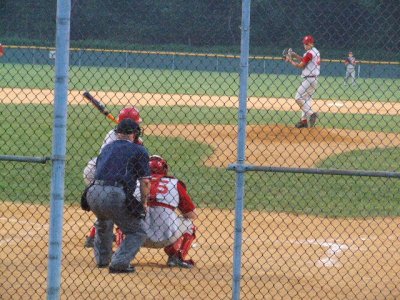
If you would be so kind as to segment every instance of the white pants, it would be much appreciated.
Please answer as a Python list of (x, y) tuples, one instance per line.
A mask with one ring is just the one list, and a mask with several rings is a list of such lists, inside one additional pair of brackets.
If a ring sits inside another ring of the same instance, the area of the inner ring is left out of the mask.
[(302, 111), (302, 114), (301, 119), (304, 120), (312, 114), (313, 114), (312, 105), (312, 97), (314, 94), (316, 90), (318, 83), (317, 77), (307, 77), (309, 78), (305, 78), (297, 90), (295, 98), (296, 102), (300, 107)]
[(146, 232), (147, 238), (145, 241), (143, 246), (149, 248), (163, 248), (174, 243), (185, 233), (193, 234), (193, 230), (194, 226), (192, 221), (176, 214), (177, 213), (169, 208), (161, 207), (149, 207), (146, 219), (142, 221), (142, 226)]

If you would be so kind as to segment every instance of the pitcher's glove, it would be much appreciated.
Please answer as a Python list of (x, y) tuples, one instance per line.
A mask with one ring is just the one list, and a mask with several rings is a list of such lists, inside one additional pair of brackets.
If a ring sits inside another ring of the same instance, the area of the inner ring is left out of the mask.
[(291, 49), (293, 48), (285, 48), (284, 50), (283, 48), (282, 54), (282, 58), (283, 60), (288, 61), (292, 60), (292, 54), (295, 52)]

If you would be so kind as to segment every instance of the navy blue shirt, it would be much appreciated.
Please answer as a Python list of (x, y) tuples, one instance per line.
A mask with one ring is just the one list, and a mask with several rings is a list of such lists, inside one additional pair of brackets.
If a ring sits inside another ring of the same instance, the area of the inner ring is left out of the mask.
[(150, 177), (151, 175), (149, 167), (149, 156), (145, 147), (141, 145), (138, 145), (126, 140), (116, 140), (103, 148), (97, 159), (95, 178), (97, 180), (102, 180), (124, 182), (133, 190), (136, 188), (136, 183), (139, 178)]

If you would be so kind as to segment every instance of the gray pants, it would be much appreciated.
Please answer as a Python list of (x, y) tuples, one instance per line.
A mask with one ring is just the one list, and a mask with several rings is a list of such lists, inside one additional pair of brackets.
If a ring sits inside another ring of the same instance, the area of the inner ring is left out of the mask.
[(346, 72), (345, 79), (346, 83), (353, 84), (355, 83), (356, 75), (356, 71), (354, 67), (348, 67), (346, 68)]
[[(88, 204), (97, 218), (95, 225), (96, 229), (96, 235), (94, 241), (94, 252), (96, 261), (98, 265), (105, 265), (110, 263), (110, 266), (116, 269), (126, 269), (134, 258), (142, 245), (146, 237), (146, 233), (142, 227), (140, 220), (132, 216), (127, 209), (125, 199), (125, 194), (122, 188), (118, 187), (94, 185), (88, 190), (87, 197)], [(115, 224), (124, 232), (125, 238), (116, 252), (112, 255), (113, 233), (113, 225)]]

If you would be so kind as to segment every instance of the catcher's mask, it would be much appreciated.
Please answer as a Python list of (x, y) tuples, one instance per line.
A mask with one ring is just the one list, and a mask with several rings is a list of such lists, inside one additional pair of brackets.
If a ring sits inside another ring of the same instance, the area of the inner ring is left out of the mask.
[(156, 155), (152, 155), (149, 159), (149, 166), (152, 174), (157, 174), (165, 176), (168, 172), (168, 165), (165, 159), (164, 159), (160, 156)]
[(140, 116), (139, 111), (137, 108), (133, 107), (128, 107), (121, 110), (118, 116), (118, 123), (125, 119), (130, 119), (134, 121), (139, 124), (143, 121), (142, 120)]
[(303, 40), (303, 44), (305, 45), (314, 44), (315, 42), (315, 41), (312, 35), (308, 35), (304, 37)]

